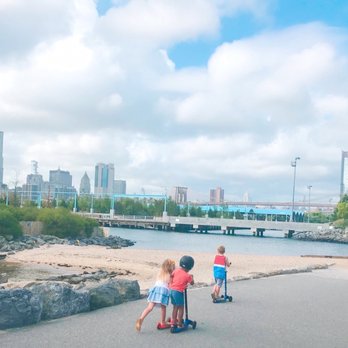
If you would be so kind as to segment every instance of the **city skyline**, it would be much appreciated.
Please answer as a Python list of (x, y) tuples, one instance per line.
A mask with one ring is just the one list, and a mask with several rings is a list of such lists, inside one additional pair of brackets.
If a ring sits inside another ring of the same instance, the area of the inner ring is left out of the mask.
[(39, 162), (41, 173), (46, 173), (52, 168), (65, 168), (71, 172), (76, 189), (85, 171), (93, 181), (95, 163), (114, 163), (116, 177), (127, 179), (127, 192), (160, 194), (174, 187), (189, 187), (189, 200), (206, 200), (210, 188), (223, 187), (226, 201), (242, 201), (245, 196), (254, 201), (292, 201), (293, 169), (290, 163), (300, 156), (296, 174), (295, 202), (305, 200), (311, 185), (311, 200), (319, 202), (339, 201), (341, 186), (341, 153), (348, 150), (348, 141), (345, 131), (348, 125), (348, 50), (345, 43), (348, 39), (348, 3), (342, 0), (331, 2), (326, 0), (291, 2), (284, 0), (221, 0), (178, 1), (130, 0), (123, 1), (61, 0), (35, 1), (15, 0), (2, 2), (0, 6), (0, 22), (5, 35), (0, 43), (0, 131), (4, 131), (3, 144), (3, 182), (12, 186), (15, 180), (24, 185), (32, 158)]

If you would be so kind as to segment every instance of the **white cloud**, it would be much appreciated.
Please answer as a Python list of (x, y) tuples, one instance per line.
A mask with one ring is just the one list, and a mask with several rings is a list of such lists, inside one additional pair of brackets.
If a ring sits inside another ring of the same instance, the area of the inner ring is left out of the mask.
[(72, 172), (76, 186), (86, 169), (92, 180), (94, 164), (101, 161), (115, 163), (117, 177), (127, 179), (129, 192), (139, 192), (141, 187), (158, 192), (173, 185), (185, 185), (190, 188), (191, 198), (208, 196), (209, 187), (223, 186), (228, 197), (240, 198), (246, 190), (256, 199), (290, 200), (292, 179), (291, 159), (301, 155), (298, 171), (298, 188), (301, 193), (306, 193), (306, 185), (313, 184), (313, 198), (316, 191), (331, 197), (338, 192), (340, 150), (348, 148), (346, 133), (348, 104), (347, 52), (344, 46), (345, 32), (315, 23), (266, 32), (251, 37), (224, 43), (212, 54), (206, 67), (178, 69), (166, 51), (169, 47), (181, 42), (218, 34), (221, 16), (232, 16), (247, 10), (260, 19), (268, 20), (267, 2), (252, 1), (164, 0), (117, 1), (115, 7), (99, 17), (93, 0), (52, 0), (48, 2), (18, 0), (0, 3), (0, 25), (9, 35), (0, 39), (0, 125), (5, 134), (4, 154), (5, 162), (5, 180), (10, 183), (15, 172), (19, 172), (20, 181), (24, 182), (31, 160), (39, 160), (39, 169), (47, 180), (49, 170), (59, 167)]

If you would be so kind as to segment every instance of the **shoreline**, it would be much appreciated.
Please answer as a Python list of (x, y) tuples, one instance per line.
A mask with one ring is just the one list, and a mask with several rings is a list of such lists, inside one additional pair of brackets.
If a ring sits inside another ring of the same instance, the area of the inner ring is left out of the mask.
[[(5, 263), (13, 268), (9, 275), (9, 281), (0, 285), (7, 288), (19, 287), (36, 280), (64, 274), (74, 274), (91, 273), (100, 270), (123, 273), (119, 278), (134, 280), (138, 281), (142, 292), (146, 292), (154, 283), (162, 261), (167, 258), (173, 259), (178, 267), (180, 257), (185, 254), (191, 255), (195, 260), (195, 265), (191, 273), (194, 275), (196, 286), (210, 286), (214, 281), (212, 271), (212, 264), (215, 254), (211, 253), (200, 252), (161, 250), (148, 250), (132, 248), (111, 249), (102, 246), (44, 245), (39, 248), (23, 250), (7, 257), (6, 261), (1, 261), (0, 274)], [(331, 267), (343, 269), (348, 271), (348, 259), (331, 257), (328, 261), (320, 255), (308, 257), (294, 256), (276, 256), (233, 254), (226, 253), (232, 263), (228, 273), (228, 281), (251, 279), (276, 275), (303, 272), (309, 272), (314, 269), (321, 269)]]

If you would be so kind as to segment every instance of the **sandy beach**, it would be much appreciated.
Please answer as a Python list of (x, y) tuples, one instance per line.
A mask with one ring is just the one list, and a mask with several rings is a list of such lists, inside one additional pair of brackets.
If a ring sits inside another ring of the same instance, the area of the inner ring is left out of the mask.
[[(153, 285), (161, 263), (166, 258), (172, 258), (178, 266), (181, 255), (190, 254), (195, 260), (195, 265), (192, 272), (197, 285), (209, 285), (213, 283), (212, 262), (215, 254), (205, 253), (159, 250), (144, 250), (132, 248), (110, 249), (100, 246), (45, 245), (39, 248), (21, 251), (7, 257), (7, 264), (11, 265), (18, 270), (10, 276), (8, 286), (13, 287), (17, 284), (55, 275), (90, 272), (98, 270), (114, 271), (124, 273), (121, 277), (138, 280), (141, 290), (144, 291)], [(232, 264), (228, 274), (228, 279), (243, 276), (248, 276), (260, 272), (265, 273), (287, 269), (291, 269), (315, 266), (316, 265), (333, 267), (348, 270), (348, 259), (330, 258), (322, 258), (291, 256), (231, 255), (227, 254)]]

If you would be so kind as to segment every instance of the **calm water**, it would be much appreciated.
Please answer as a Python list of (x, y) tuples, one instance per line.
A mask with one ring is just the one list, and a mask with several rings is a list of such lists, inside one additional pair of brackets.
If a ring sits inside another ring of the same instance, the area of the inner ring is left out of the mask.
[(318, 242), (300, 241), (284, 238), (268, 237), (260, 238), (249, 236), (231, 236), (219, 234), (208, 234), (186, 233), (157, 231), (136, 229), (110, 228), (109, 231), (110, 235), (117, 235), (123, 238), (130, 239), (137, 242), (133, 248), (142, 249), (180, 250), (185, 251), (208, 252), (215, 252), (216, 246), (224, 244), (228, 253), (263, 255), (321, 255), (348, 256), (348, 245), (332, 243)]

